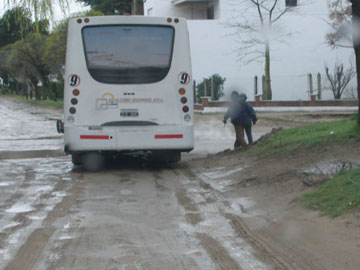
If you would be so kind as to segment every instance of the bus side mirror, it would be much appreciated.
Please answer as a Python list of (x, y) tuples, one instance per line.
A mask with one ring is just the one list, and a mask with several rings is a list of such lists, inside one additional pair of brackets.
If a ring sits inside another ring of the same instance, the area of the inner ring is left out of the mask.
[(64, 124), (62, 120), (58, 119), (56, 124), (57, 132), (60, 133), (64, 133)]

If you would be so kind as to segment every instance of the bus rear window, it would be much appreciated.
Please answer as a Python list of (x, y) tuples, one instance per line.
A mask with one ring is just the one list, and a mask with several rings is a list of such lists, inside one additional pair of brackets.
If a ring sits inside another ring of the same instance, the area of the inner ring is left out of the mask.
[(174, 38), (174, 28), (169, 26), (120, 25), (110, 26), (91, 26), (83, 28), (82, 33), (88, 71), (94, 79), (102, 83), (113, 84), (139, 84), (154, 83), (160, 81), (165, 78), (169, 71), (171, 63)]

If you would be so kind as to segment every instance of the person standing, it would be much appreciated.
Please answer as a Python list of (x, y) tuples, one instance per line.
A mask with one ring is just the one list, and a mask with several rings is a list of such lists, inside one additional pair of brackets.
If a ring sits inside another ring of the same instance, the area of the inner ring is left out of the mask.
[(257, 119), (256, 114), (252, 106), (247, 103), (247, 96), (244, 94), (240, 94), (236, 91), (233, 91), (231, 95), (231, 100), (229, 108), (224, 116), (223, 124), (226, 124), (228, 119), (231, 118), (231, 122), (234, 126), (235, 131), (236, 135), (236, 140), (234, 146), (235, 149), (248, 145), (247, 144), (244, 137), (244, 132), (245, 130), (248, 140), (249, 144), (253, 144), (252, 129), (252, 124), (256, 125)]

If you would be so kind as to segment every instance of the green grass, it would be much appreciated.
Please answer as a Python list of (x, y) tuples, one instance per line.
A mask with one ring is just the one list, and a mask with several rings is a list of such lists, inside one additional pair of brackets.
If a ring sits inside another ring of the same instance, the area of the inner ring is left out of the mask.
[(27, 99), (23, 96), (17, 95), (7, 95), (19, 101), (29, 103), (38, 106), (43, 107), (62, 108), (63, 108), (63, 100), (59, 100), (55, 101), (49, 99), (43, 100), (37, 100), (31, 99), (33, 100)]
[(310, 209), (319, 211), (323, 214), (331, 217), (335, 217), (356, 208), (360, 205), (360, 169), (357, 169), (340, 174), (324, 183), (320, 188), (313, 192), (303, 195), (299, 200), (304, 206)]
[(263, 156), (269, 156), (283, 154), (288, 154), (300, 148), (315, 149), (317, 146), (317, 149), (321, 150), (319, 146), (330, 146), (333, 144), (345, 143), (351, 139), (360, 135), (360, 130), (356, 123), (356, 116), (344, 120), (318, 123), (309, 125), (285, 130), (274, 135), (273, 138), (260, 142), (258, 147), (254, 150), (250, 150), (253, 154)]

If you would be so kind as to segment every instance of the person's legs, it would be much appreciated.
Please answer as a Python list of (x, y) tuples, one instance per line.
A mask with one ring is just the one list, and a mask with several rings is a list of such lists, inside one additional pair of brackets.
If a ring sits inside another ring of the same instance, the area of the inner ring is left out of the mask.
[(245, 126), (245, 131), (248, 139), (248, 143), (251, 144), (253, 143), (252, 131), (252, 127), (250, 124), (249, 126)]
[(234, 125), (236, 136), (236, 140), (234, 146), (234, 148), (239, 148), (241, 146), (246, 146), (247, 144), (244, 138), (244, 127), (240, 125)]

